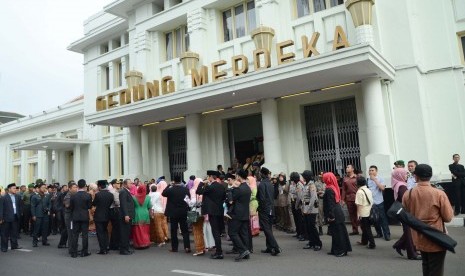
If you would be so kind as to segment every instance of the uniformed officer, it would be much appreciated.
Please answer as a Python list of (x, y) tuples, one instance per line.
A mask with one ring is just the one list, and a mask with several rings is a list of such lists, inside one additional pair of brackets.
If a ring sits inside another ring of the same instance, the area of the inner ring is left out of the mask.
[(50, 196), (46, 194), (47, 188), (45, 184), (42, 182), (37, 185), (38, 193), (32, 196), (31, 201), (31, 211), (32, 219), (34, 222), (33, 247), (37, 247), (38, 239), (39, 235), (43, 236), (42, 237), (42, 243), (45, 247), (50, 245), (47, 241), (49, 222), (49, 218), (51, 205)]

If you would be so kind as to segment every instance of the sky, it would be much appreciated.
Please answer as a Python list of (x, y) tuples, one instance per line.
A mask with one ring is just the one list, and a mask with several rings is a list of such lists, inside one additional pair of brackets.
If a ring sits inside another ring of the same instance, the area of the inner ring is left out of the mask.
[(114, 1), (112, 0), (0, 0), (0, 111), (16, 112), (25, 115), (33, 115), (59, 106), (83, 94), (83, 54), (68, 51), (67, 47), (73, 42), (83, 37), (83, 22), (92, 15), (102, 10), (104, 6)]

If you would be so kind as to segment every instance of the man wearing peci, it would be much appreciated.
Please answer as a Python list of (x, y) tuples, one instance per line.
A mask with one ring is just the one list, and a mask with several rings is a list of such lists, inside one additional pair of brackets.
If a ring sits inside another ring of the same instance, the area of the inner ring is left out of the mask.
[(223, 185), (218, 182), (219, 174), (221, 173), (211, 170), (207, 171), (208, 179), (208, 183), (200, 183), (197, 189), (196, 194), (203, 195), (203, 200), (201, 209), (202, 211), (202, 215), (208, 215), (212, 230), (212, 232), (215, 242), (215, 253), (210, 256), (211, 259), (223, 259), (223, 253), (221, 243), (221, 234), (224, 210), (223, 208), (223, 204), (226, 197), (226, 191)]
[(8, 193), (3, 196), (0, 200), (0, 219), (1, 241), (1, 252), (7, 252), (8, 246), (8, 242), (11, 241), (11, 250), (22, 248), (18, 246), (19, 225), (21, 210), (21, 197), (16, 194), (16, 185), (13, 183), (7, 186)]
[(454, 194), (454, 215), (458, 215), (460, 213), (465, 214), (465, 167), (459, 163), (460, 159), (460, 154), (453, 154), (453, 163), (449, 165), (449, 169), (452, 175), (452, 182)]
[(71, 253), (71, 257), (76, 258), (78, 250), (78, 240), (80, 235), (82, 235), (82, 246), (81, 257), (85, 257), (91, 255), (88, 251), (88, 240), (89, 218), (89, 210), (92, 206), (92, 201), (91, 196), (87, 193), (86, 188), (86, 182), (83, 178), (78, 181), (78, 192), (71, 195), (70, 200), (71, 222), (72, 233)]
[(34, 224), (33, 243), (33, 247), (38, 247), (38, 237), (41, 236), (42, 238), (42, 244), (45, 246), (50, 246), (47, 240), (48, 233), (49, 227), (49, 216), (51, 205), (50, 196), (45, 192), (47, 191), (46, 184), (38, 180), (36, 185), (38, 192), (31, 197), (31, 213)]
[(105, 180), (98, 180), (97, 183), (99, 191), (95, 196), (92, 205), (96, 207), (94, 215), (94, 219), (96, 226), (97, 237), (100, 249), (97, 254), (104, 255), (108, 253), (109, 243), (108, 225), (110, 218), (110, 207), (114, 201), (114, 197), (112, 193), (110, 193), (107, 187), (108, 182)]

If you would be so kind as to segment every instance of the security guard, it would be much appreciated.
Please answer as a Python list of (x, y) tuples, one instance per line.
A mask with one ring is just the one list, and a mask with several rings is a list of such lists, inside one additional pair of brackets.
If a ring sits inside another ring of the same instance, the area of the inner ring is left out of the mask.
[(51, 205), (50, 196), (46, 194), (47, 188), (45, 183), (41, 182), (37, 185), (38, 194), (33, 195), (31, 199), (31, 213), (34, 224), (33, 243), (33, 247), (37, 247), (38, 239), (39, 235), (43, 236), (42, 237), (42, 243), (45, 247), (50, 245), (47, 241), (48, 232), (49, 224), (49, 218)]

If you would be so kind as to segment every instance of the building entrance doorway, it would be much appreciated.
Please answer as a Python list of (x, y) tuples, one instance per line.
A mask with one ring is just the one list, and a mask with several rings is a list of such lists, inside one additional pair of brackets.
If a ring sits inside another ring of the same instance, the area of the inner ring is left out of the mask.
[(309, 152), (312, 169), (316, 174), (322, 171), (327, 172), (337, 172), (341, 177), (345, 172), (345, 168), (348, 164), (352, 164), (359, 170), (361, 166), (360, 159), (360, 147), (359, 143), (357, 113), (355, 99), (349, 99), (327, 103), (308, 106), (304, 109)]
[(231, 163), (232, 165), (239, 164), (241, 168), (248, 162), (251, 167), (251, 163), (256, 160), (263, 162), (263, 135), (261, 114), (257, 114), (252, 116), (230, 119), (228, 122), (228, 129)]
[(181, 179), (183, 179), (183, 174), (187, 169), (187, 164), (186, 151), (187, 147), (186, 142), (186, 127), (181, 129), (169, 130), (168, 133), (168, 152), (169, 156), (170, 176), (172, 180), (176, 176), (181, 176)]

